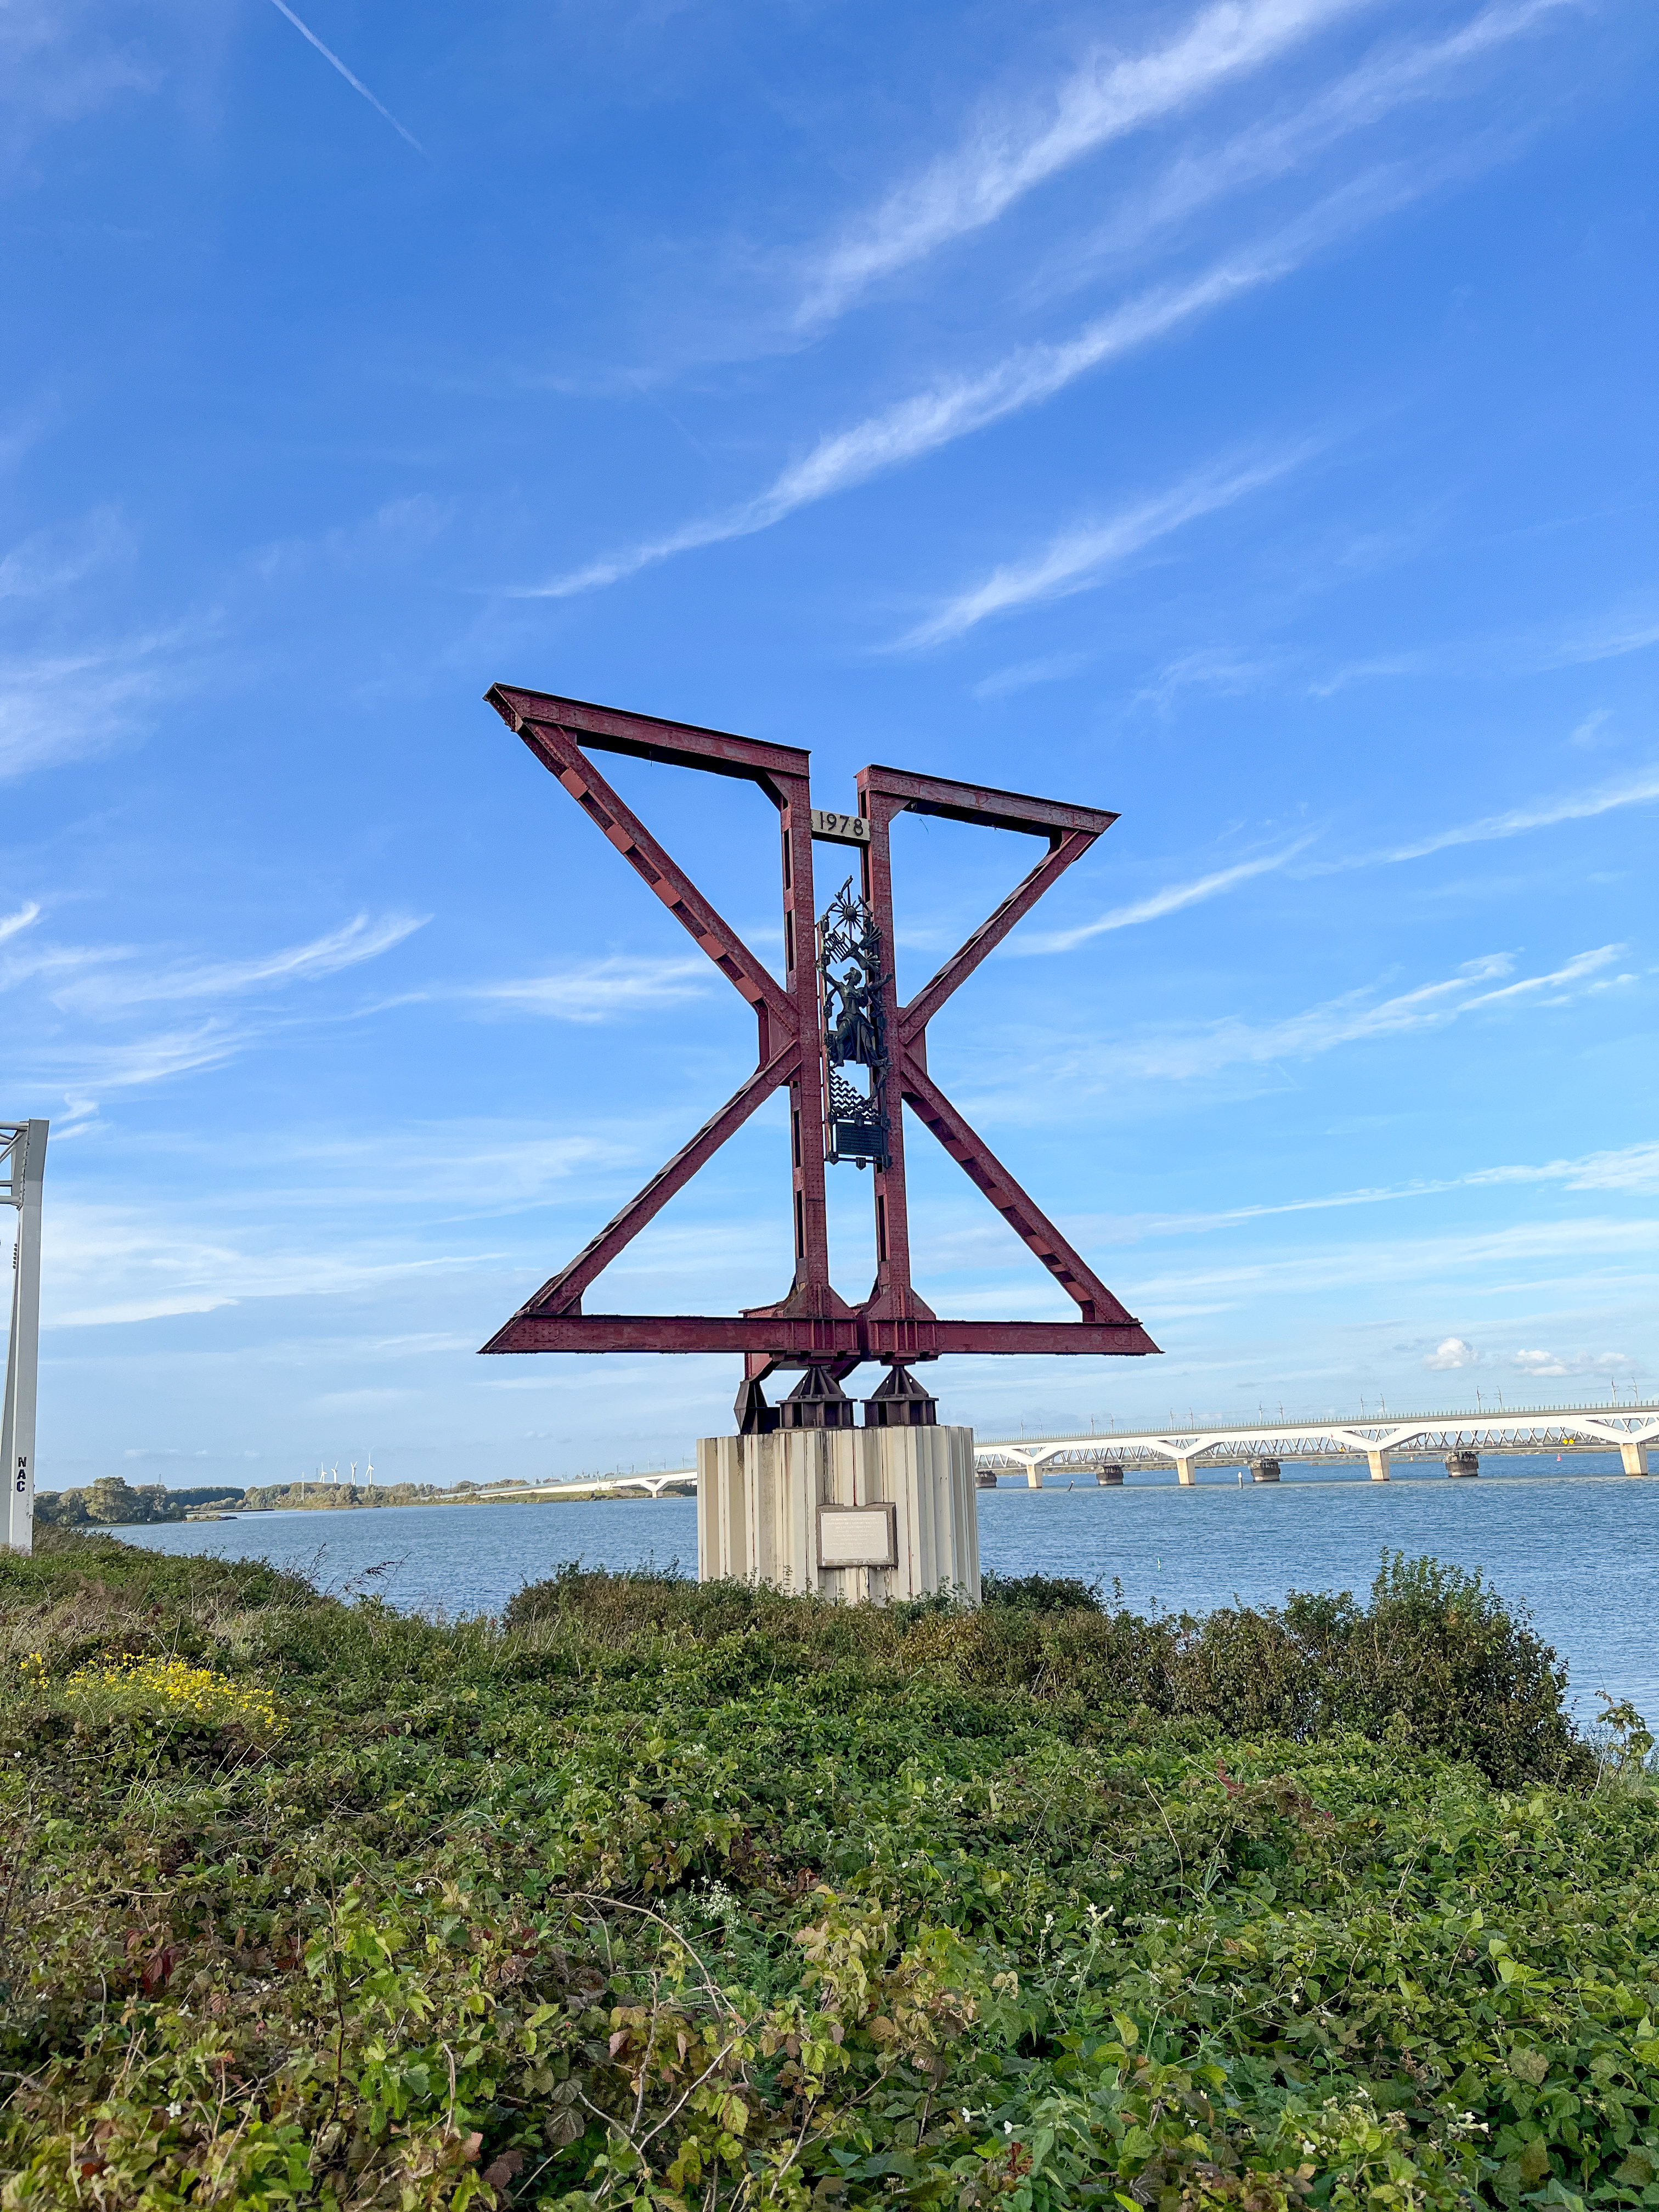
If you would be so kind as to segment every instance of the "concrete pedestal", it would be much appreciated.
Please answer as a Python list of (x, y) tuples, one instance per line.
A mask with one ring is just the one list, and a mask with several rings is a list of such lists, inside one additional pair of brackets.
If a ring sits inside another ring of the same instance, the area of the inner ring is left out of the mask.
[(1650, 1472), (1648, 1447), (1645, 1443), (1626, 1442), (1620, 1446), (1624, 1473), (1630, 1475), (1644, 1476)]
[(738, 1579), (852, 1602), (884, 1603), (951, 1589), (977, 1603), (980, 1587), (973, 1435), (968, 1427), (780, 1428), (763, 1434), (705, 1438), (697, 1443), (699, 1580)]
[(1386, 1450), (1368, 1451), (1368, 1461), (1370, 1480), (1374, 1481), (1388, 1481), (1391, 1479), (1389, 1455)]

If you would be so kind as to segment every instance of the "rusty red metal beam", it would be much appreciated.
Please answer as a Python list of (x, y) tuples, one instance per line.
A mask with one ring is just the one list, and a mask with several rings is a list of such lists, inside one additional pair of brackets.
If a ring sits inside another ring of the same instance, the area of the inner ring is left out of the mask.
[(1045, 836), (1070, 831), (1085, 832), (1091, 842), (1120, 818), (1115, 811), (1043, 799), (991, 787), (972, 785), (873, 764), (859, 774), (860, 790), (877, 791), (896, 802), (898, 809), (982, 826)]
[(764, 1009), (789, 1038), (798, 1035), (797, 1011), (767, 969), (588, 760), (569, 731), (544, 723), (526, 723), (519, 733), (713, 962), (757, 1012)]
[(586, 749), (611, 751), (761, 782), (807, 781), (811, 757), (807, 750), (518, 688), (495, 685), (485, 697), (520, 735), (528, 723), (570, 731)]
[(507, 1352), (564, 1352), (757, 1353), (792, 1364), (932, 1359), (945, 1354), (1136, 1355), (1158, 1350), (1138, 1322), (993, 1322), (927, 1319), (886, 1321), (856, 1313), (841, 1318), (788, 1315), (714, 1316), (622, 1315), (540, 1315), (526, 1311), (512, 1319), (483, 1349)]
[[(791, 1082), (799, 1054), (799, 1046), (792, 1041), (772, 1062), (758, 1070), (565, 1268), (543, 1285), (513, 1318), (531, 1315), (579, 1314), (584, 1291), (669, 1200), (744, 1123), (775, 1090)], [(487, 1351), (520, 1348), (501, 1340), (505, 1330), (482, 1348)]]
[(1057, 833), (1048, 852), (921, 991), (898, 1011), (900, 1042), (908, 1047), (921, 1039), (927, 1024), (959, 987), (1064, 872), (1086, 852), (1098, 834), (1083, 830)]
[(929, 1077), (913, 1054), (906, 1054), (898, 1079), (906, 1103), (1079, 1306), (1085, 1322), (1133, 1326), (1132, 1317), (1050, 1220), (1045, 1216)]

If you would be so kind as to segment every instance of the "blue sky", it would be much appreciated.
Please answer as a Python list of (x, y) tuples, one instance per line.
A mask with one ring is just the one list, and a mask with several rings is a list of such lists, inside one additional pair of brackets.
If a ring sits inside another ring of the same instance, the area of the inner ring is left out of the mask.
[[(945, 1413), (981, 1430), (1253, 1409), (1547, 1401), (1656, 1382), (1656, 19), (1638, 0), (1238, 0), (1205, 5), (521, 4), (16, 0), (0, 15), (0, 173), (9, 236), (0, 562), (0, 1113), (50, 1115), (40, 1479), (276, 1480), (351, 1459), (416, 1480), (681, 1462), (693, 1437), (726, 1426), (735, 1376), (721, 1361), (478, 1359), (473, 1352), (753, 1065), (751, 1019), (481, 697), (499, 679), (811, 746), (819, 804), (846, 808), (870, 759), (1119, 808), (1123, 817), (934, 1026), (935, 1073), (1165, 1348), (1158, 1361), (956, 1363), (934, 1371)], [(589, 1307), (731, 1310), (787, 1286), (787, 1175), (778, 1115), (762, 1116), (632, 1249)], [(764, 800), (741, 787), (623, 762), (616, 778), (756, 947), (775, 954), (775, 846)], [(942, 1313), (1061, 1316), (1048, 1278), (913, 1124), (919, 1286)], [(920, 981), (1029, 862), (1023, 842), (917, 820), (898, 829), (900, 983)], [(868, 1285), (867, 1183), (831, 1171), (840, 1285)]]

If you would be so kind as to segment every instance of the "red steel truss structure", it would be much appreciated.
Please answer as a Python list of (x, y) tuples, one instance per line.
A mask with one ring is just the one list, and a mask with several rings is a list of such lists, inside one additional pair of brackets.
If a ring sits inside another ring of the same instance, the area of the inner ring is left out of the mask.
[[(948, 1353), (1146, 1355), (1159, 1348), (1008, 1172), (928, 1074), (927, 1026), (976, 967), (1116, 817), (1114, 813), (872, 765), (858, 775), (858, 816), (813, 815), (807, 750), (498, 684), (486, 698), (680, 922), (757, 1015), (757, 1066), (744, 1084), (574, 1259), (537, 1291), (481, 1349), (487, 1352), (741, 1352), (749, 1383), (780, 1368), (826, 1369), (837, 1382), (866, 1361), (899, 1365)], [(863, 895), (886, 948), (893, 945), (890, 824), (906, 811), (1042, 837), (1048, 852), (915, 998), (899, 1006), (890, 953), (879, 982), (889, 1105), (887, 1161), (872, 1170), (877, 1272), (871, 1294), (856, 1307), (841, 1298), (830, 1279), (825, 1210), (824, 1076), (812, 880), (813, 839), (856, 847), (861, 856)], [(605, 1268), (776, 1090), (789, 1091), (794, 1258), (793, 1284), (784, 1299), (733, 1316), (597, 1314), (583, 1311), (583, 1297)], [(595, 768), (590, 756), (608, 751), (749, 781), (759, 786), (780, 815), (786, 982), (780, 984)], [(963, 1321), (938, 1318), (912, 1288), (901, 1097), (1078, 1305), (1073, 1322)]]

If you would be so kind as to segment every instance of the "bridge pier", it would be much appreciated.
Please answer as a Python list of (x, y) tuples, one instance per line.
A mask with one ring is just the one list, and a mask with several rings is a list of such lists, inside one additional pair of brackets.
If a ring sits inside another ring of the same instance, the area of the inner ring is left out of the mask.
[(1097, 1485), (1103, 1486), (1121, 1486), (1124, 1481), (1124, 1470), (1121, 1463), (1109, 1462), (1097, 1468), (1095, 1478)]
[(1370, 1480), (1387, 1483), (1391, 1478), (1389, 1455), (1387, 1450), (1375, 1450), (1367, 1452), (1367, 1457)]
[(1626, 1442), (1620, 1446), (1623, 1469), (1626, 1475), (1646, 1476), (1650, 1472), (1647, 1444), (1638, 1442)]
[(1192, 1456), (1178, 1456), (1174, 1460), (1179, 1483), (1182, 1486), (1194, 1486), (1196, 1481), (1195, 1468), (1195, 1458)]
[(1474, 1449), (1458, 1449), (1448, 1453), (1444, 1462), (1447, 1475), (1452, 1479), (1467, 1479), (1477, 1477), (1480, 1472), (1479, 1455)]
[(1252, 1481), (1257, 1483), (1278, 1483), (1281, 1478), (1280, 1462), (1274, 1457), (1259, 1457), (1249, 1462)]

